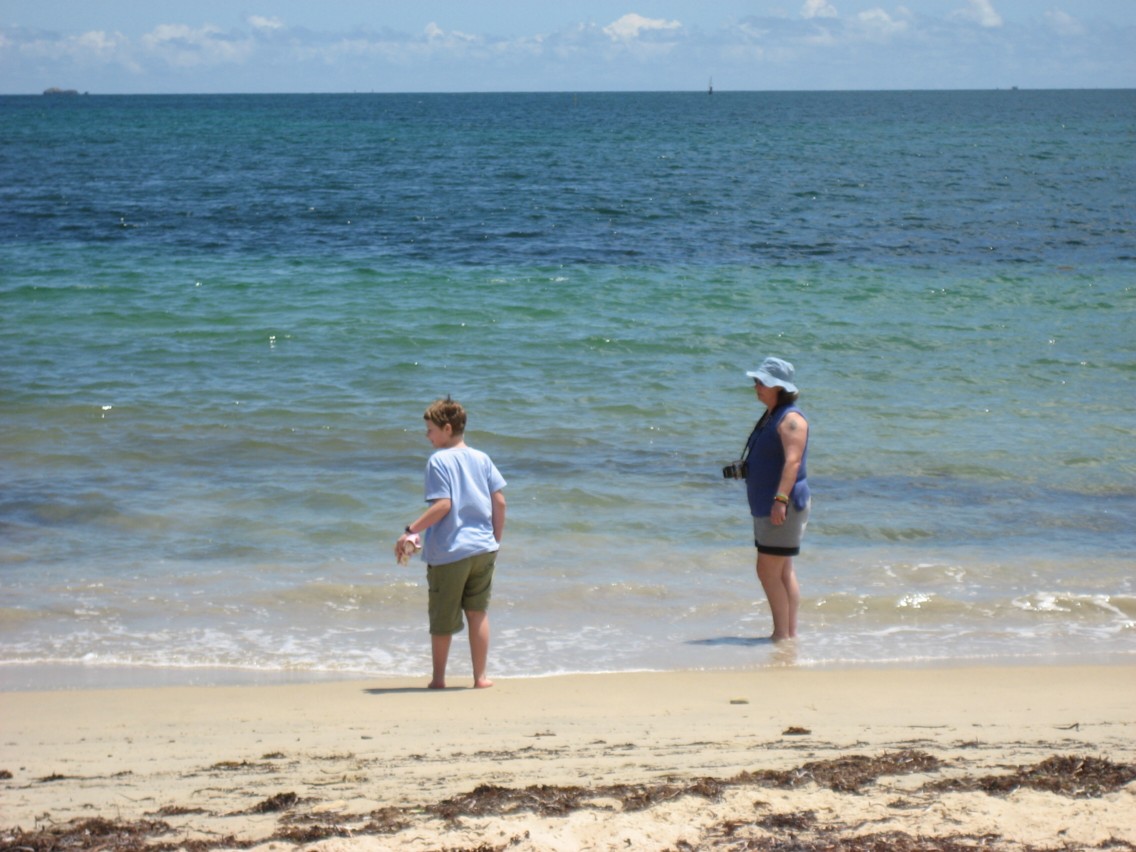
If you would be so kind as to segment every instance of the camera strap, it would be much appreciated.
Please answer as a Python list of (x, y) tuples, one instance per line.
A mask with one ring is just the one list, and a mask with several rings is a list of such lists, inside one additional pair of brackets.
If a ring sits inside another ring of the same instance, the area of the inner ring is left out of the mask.
[(743, 462), (747, 460), (753, 437), (757, 433), (763, 428), (765, 422), (769, 415), (767, 410), (758, 420), (748, 436), (739, 460)]

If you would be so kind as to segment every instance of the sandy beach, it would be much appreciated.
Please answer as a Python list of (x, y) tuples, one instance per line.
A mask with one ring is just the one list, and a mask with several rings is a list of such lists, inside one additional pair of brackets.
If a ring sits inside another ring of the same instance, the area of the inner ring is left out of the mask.
[(1136, 838), (1136, 673), (1128, 666), (1041, 667), (644, 673), (499, 680), (492, 689), (425, 690), (424, 681), (353, 681), (285, 686), (160, 688), (4, 693), (0, 750), (0, 849), (128, 848), (380, 850), (835, 849), (1135, 849)]

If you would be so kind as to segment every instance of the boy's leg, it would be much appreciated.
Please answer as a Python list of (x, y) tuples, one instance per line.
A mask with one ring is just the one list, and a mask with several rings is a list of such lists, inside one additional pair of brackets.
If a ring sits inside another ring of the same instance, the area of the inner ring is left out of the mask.
[(463, 595), (462, 608), (469, 623), (469, 636), (475, 688), (484, 688), (493, 685), (486, 675), (488, 651), (490, 640), (490, 625), (488, 615), (496, 553), (488, 553), (473, 557), (470, 574)]
[(428, 599), (433, 675), (428, 687), (436, 689), (445, 689), (445, 674), (453, 633), (462, 631), (464, 625), (461, 618), (461, 604), (463, 592), (470, 568), (471, 561), (467, 559), (439, 566), (429, 565), (427, 571), (429, 594)]
[(431, 635), (433, 675), (428, 687), (434, 689), (445, 689), (445, 674), (449, 651), (452, 641), (452, 635)]
[(474, 688), (487, 688), (494, 684), (486, 675), (488, 651), (490, 638), (490, 625), (487, 611), (466, 610), (465, 614), (469, 625), (469, 637), (473, 670)]

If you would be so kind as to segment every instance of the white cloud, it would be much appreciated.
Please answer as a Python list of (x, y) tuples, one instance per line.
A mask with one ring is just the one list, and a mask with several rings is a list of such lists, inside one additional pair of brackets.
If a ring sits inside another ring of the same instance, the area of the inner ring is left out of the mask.
[(4, 38), (2, 44), (7, 49), (17, 48), (20, 55), (41, 60), (74, 62), (84, 66), (116, 64), (135, 72), (141, 69), (131, 57), (129, 39), (121, 33), (96, 30), (72, 36), (58, 37), (42, 36), (17, 42)]
[(837, 9), (826, 0), (805, 0), (804, 6), (802, 7), (801, 16), (806, 19), (821, 18), (834, 18), (838, 16)]
[(829, 48), (838, 46), (841, 42), (836, 33), (829, 29), (821, 27), (805, 35), (801, 39), (801, 44), (813, 47)]
[(669, 21), (662, 19), (650, 19), (634, 13), (625, 15), (602, 29), (612, 40), (625, 41), (636, 39), (645, 31), (674, 30), (680, 29), (683, 25), (678, 21)]
[[(367, 26), (311, 28), (268, 15), (235, 15), (233, 27), (215, 26), (203, 18), (165, 23), (144, 34), (123, 35), (112, 27), (82, 31), (51, 31), (0, 24), (0, 90), (39, 91), (48, 82), (74, 80), (95, 91), (129, 91), (148, 86), (151, 91), (349, 91), (364, 87), (390, 91), (559, 90), (683, 88), (712, 75), (717, 89), (884, 88), (973, 88), (1013, 84), (1025, 86), (1120, 87), (1136, 73), (1127, 28), (1104, 28), (1057, 10), (1037, 8), (1028, 21), (998, 14), (999, 0), (949, 0), (954, 12), (916, 14), (897, 4), (911, 0), (870, 0), (851, 13), (837, 0), (782, 0), (788, 10), (775, 15), (750, 16), (713, 28), (691, 27), (688, 22), (629, 13), (607, 24), (579, 21), (539, 32), (507, 36), (445, 29), (448, 20), (420, 18), (411, 30)], [(981, 27), (983, 39), (964, 32)]]
[(968, 7), (954, 12), (951, 17), (974, 22), (985, 28), (997, 28), (1003, 25), (1002, 16), (994, 9), (991, 0), (968, 0)]
[(276, 17), (269, 18), (257, 15), (250, 15), (247, 19), (248, 24), (258, 30), (267, 31), (274, 31), (284, 28), (284, 23), (280, 18)]
[(124, 41), (121, 37), (114, 34), (109, 35), (102, 31), (91, 31), (80, 35), (74, 42), (82, 51), (102, 57), (107, 57), (113, 55)]
[(1052, 31), (1063, 36), (1080, 36), (1085, 34), (1087, 28), (1077, 19), (1061, 10), (1052, 10), (1045, 13), (1045, 19)]
[(93, 31), (79, 35), (60, 38), (39, 38), (23, 41), (19, 46), (20, 53), (26, 56), (55, 59), (67, 58), (72, 59), (82, 59), (94, 52), (96, 59), (99, 53), (105, 53), (105, 49), (108, 44), (108, 36), (103, 31)]
[[(874, 40), (884, 40), (905, 32), (909, 26), (908, 21), (894, 18), (881, 8), (876, 8), (858, 13), (857, 20), (866, 36)], [(907, 10), (901, 7), (897, 12), (909, 17)]]
[(229, 37), (214, 25), (207, 25), (197, 28), (182, 24), (163, 24), (141, 37), (141, 41), (144, 48), (170, 65), (178, 67), (189, 67), (243, 62), (248, 59), (253, 50), (253, 44), (246, 39)]
[(469, 44), (483, 41), (481, 37), (464, 33), (459, 31), (446, 32), (434, 22), (430, 22), (426, 27), (424, 31), (428, 40), (433, 41), (438, 41), (451, 44), (457, 44), (462, 43)]

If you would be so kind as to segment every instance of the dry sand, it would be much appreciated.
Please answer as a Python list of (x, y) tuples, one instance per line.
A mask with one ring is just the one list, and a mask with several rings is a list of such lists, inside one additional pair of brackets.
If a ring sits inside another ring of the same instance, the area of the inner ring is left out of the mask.
[(0, 693), (0, 849), (139, 848), (144, 844), (193, 849), (449, 850), (934, 849), (1136, 849), (1136, 669), (1122, 666), (945, 669), (651, 673), (498, 680), (493, 689), (427, 691), (423, 681), (359, 681), (281, 686), (165, 688)]

